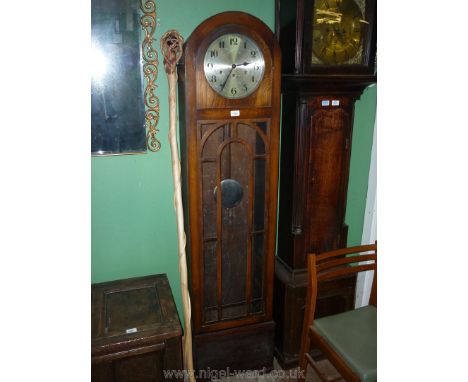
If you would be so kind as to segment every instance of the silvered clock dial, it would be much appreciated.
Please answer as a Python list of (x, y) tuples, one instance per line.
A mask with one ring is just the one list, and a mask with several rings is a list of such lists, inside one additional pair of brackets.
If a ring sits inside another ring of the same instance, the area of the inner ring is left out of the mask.
[(258, 87), (264, 75), (265, 69), (265, 61), (261, 50), (257, 44), (249, 38), (244, 35), (236, 33), (231, 33), (222, 35), (213, 41), (207, 48), (204, 59), (204, 72), (206, 79), (213, 90), (220, 95), (226, 98), (235, 99), (243, 98), (253, 93)]

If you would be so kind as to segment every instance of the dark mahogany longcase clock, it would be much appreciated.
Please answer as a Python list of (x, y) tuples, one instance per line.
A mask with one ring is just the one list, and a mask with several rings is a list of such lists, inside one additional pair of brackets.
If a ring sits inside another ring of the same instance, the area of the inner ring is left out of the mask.
[[(275, 268), (274, 307), (274, 319), (276, 323), (275, 352), (282, 367), (296, 366), (300, 345), (307, 284), (306, 254), (312, 252), (318, 253), (347, 246), (347, 228), (345, 218), (353, 124), (354, 106), (365, 88), (376, 81), (375, 59), (376, 53), (376, 0), (276, 0), (276, 34), (282, 50), (282, 118), (278, 231), (278, 250)], [(316, 317), (337, 313), (350, 309), (354, 305), (355, 277), (348, 277), (326, 284), (320, 285), (316, 312)]]
[(193, 323), (195, 368), (200, 369), (250, 369), (271, 368), (273, 363), (274, 335), (274, 323), (272, 313), (277, 204), (281, 63), (279, 44), (270, 29), (257, 18), (242, 12), (226, 12), (211, 17), (197, 27), (185, 44), (183, 61), (179, 69), (180, 86), (181, 124), (185, 204), (188, 209), (187, 230), (189, 234), (188, 247), (190, 258), (190, 283)]

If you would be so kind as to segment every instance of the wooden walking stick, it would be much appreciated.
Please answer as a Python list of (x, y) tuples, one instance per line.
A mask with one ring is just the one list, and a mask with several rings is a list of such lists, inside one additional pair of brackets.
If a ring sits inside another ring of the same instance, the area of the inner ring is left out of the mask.
[(192, 350), (191, 317), (191, 309), (187, 278), (187, 267), (185, 245), (186, 247), (186, 237), (184, 229), (184, 222), (181, 185), (181, 171), (176, 132), (176, 100), (177, 76), (176, 65), (182, 55), (183, 39), (179, 33), (175, 30), (169, 30), (161, 37), (161, 51), (164, 57), (164, 67), (168, 78), (169, 92), (169, 107), (170, 111), (169, 118), (170, 125), (169, 134), (169, 139), (171, 151), (174, 192), (174, 204), (176, 212), (178, 236), (179, 260), (180, 284), (181, 288), (185, 328), (183, 350), (184, 366), (188, 373), (190, 382), (194, 382)]

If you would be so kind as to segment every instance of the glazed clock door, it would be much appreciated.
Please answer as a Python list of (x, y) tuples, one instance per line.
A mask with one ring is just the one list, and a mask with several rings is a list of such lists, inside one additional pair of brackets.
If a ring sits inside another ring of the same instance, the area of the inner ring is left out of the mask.
[(268, 138), (269, 120), (238, 121), (200, 121), (197, 128), (200, 132), (198, 143), (199, 147), (201, 172), (199, 179), (199, 187), (202, 193), (202, 251), (203, 274), (202, 321), (203, 325), (264, 314), (265, 254), (266, 223), (269, 219), (267, 205), (270, 191), (268, 186), (269, 150)]

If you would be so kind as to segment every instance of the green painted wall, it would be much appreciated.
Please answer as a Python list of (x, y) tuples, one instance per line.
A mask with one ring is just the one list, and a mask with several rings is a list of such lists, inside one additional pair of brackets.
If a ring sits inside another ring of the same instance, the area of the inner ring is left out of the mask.
[[(99, 157), (92, 157), (92, 283), (158, 273), (167, 273), (179, 311), (181, 313), (175, 212), (173, 206), (172, 176), (169, 147), (167, 139), (168, 127), (168, 91), (166, 75), (162, 65), (162, 56), (159, 55), (158, 93), (160, 101), (160, 120), (158, 126), (162, 148), (157, 154)], [(177, 29), (186, 40), (197, 25), (207, 18), (217, 13), (229, 10), (237, 10), (250, 13), (262, 19), (270, 28), (274, 28), (274, 0), (158, 0), (157, 5), (157, 27), (155, 35), (155, 46), (159, 47), (159, 39), (168, 29)], [(362, 97), (356, 106), (355, 126), (349, 192), (347, 222), (350, 226), (350, 242), (359, 241), (362, 229), (372, 138), (372, 133), (375, 105), (375, 90), (370, 89)]]
[(349, 227), (348, 236), (348, 246), (352, 246), (361, 244), (368, 184), (368, 177), (370, 165), (376, 111), (377, 93), (377, 85), (366, 88), (361, 96), (360, 100), (356, 102), (354, 120), (350, 169), (350, 177), (348, 189), (347, 207), (345, 220)]

